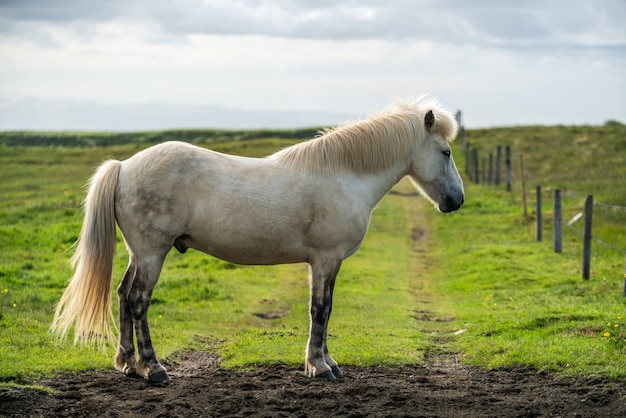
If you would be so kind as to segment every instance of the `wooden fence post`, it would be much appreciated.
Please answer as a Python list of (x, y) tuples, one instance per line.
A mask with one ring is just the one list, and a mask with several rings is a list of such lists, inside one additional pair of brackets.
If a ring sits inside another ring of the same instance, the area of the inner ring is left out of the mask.
[(491, 151), (489, 154), (488, 173), (488, 185), (492, 185), (493, 183), (493, 154)]
[(466, 134), (465, 129), (463, 125), (461, 125), (460, 128), (460, 144), (461, 152), (463, 152), (465, 148), (465, 140)]
[(521, 177), (522, 193), (522, 197), (523, 213), (525, 219), (528, 215), (527, 210), (527, 201), (526, 188), (524, 172), (524, 166), (523, 155), (520, 155), (520, 165)]
[(624, 283), (623, 292), (623, 296), (626, 297), (626, 257), (625, 257), (624, 274)]
[(554, 192), (554, 253), (562, 253), (562, 239), (561, 210), (562, 212), (561, 203), (561, 190), (557, 188)]
[(511, 169), (511, 150), (510, 146), (506, 146), (505, 149), (505, 155), (506, 177), (506, 190), (510, 192), (511, 190), (511, 180), (512, 182), (511, 174), (512, 176)]
[(486, 158), (482, 158), (481, 161), (481, 185), (483, 185), (483, 187), (486, 183)]
[(542, 241), (542, 190), (541, 186), (537, 186), (536, 189), (536, 241), (538, 242)]
[(582, 274), (583, 280), (589, 280), (590, 276), (591, 243), (592, 233), (592, 224), (593, 202), (593, 196), (589, 195), (585, 200), (584, 215), (583, 245)]
[(470, 179), (471, 181), (471, 167), (470, 163), (471, 159), (470, 144), (471, 143), (467, 142), (464, 154), (465, 160), (465, 173)]
[(501, 146), (497, 146), (496, 155), (496, 162), (495, 181), (495, 185), (499, 185), (500, 183), (501, 164), (502, 154), (502, 148)]
[(479, 175), (479, 160), (478, 149), (474, 147), (473, 152), (473, 170), (474, 182), (475, 184), (479, 184), (480, 180)]

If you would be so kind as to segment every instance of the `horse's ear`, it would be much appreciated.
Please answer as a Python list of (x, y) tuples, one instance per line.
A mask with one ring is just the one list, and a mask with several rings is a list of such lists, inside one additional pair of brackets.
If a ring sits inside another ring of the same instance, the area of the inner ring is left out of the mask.
[(435, 118), (433, 113), (430, 109), (426, 114), (424, 118), (424, 124), (428, 132), (432, 131), (433, 128), (435, 124)]

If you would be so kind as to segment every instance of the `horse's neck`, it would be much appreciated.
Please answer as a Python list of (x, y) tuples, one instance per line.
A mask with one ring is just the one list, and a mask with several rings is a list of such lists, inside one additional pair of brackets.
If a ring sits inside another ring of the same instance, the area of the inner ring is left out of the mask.
[(364, 198), (368, 199), (371, 203), (372, 208), (403, 178), (407, 175), (408, 169), (399, 164), (384, 171), (374, 174), (362, 176), (360, 179), (364, 183), (366, 191)]

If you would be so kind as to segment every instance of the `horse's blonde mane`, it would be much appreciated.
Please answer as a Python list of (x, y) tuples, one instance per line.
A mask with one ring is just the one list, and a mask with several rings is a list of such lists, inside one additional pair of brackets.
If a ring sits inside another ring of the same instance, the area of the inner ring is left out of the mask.
[(358, 173), (370, 173), (379, 171), (409, 155), (416, 143), (425, 137), (426, 131), (424, 120), (427, 111), (432, 110), (436, 121), (435, 126), (440, 135), (449, 141), (453, 140), (457, 132), (457, 123), (453, 116), (433, 98), (421, 98), (411, 101), (397, 102), (382, 112), (363, 120), (346, 124), (321, 132), (319, 136), (280, 151), (272, 156), (276, 164), (295, 169), (309, 171), (313, 173), (351, 171)]

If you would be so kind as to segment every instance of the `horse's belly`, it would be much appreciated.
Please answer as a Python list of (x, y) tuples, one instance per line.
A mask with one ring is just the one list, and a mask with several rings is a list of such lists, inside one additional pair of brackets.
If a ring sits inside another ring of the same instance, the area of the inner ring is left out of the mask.
[(305, 255), (292, 249), (280, 248), (260, 248), (253, 246), (248, 246), (242, 245), (235, 247), (221, 245), (219, 246), (209, 246), (206, 248), (197, 248), (201, 251), (226, 261), (237, 264), (256, 265), (264, 265), (287, 264), (308, 261)]
[(223, 231), (216, 234), (207, 235), (203, 238), (198, 239), (190, 236), (185, 242), (186, 246), (193, 248), (232, 263), (254, 265), (269, 265), (295, 263), (307, 261), (307, 252), (302, 244), (302, 240), (293, 236), (258, 236), (236, 232)]

